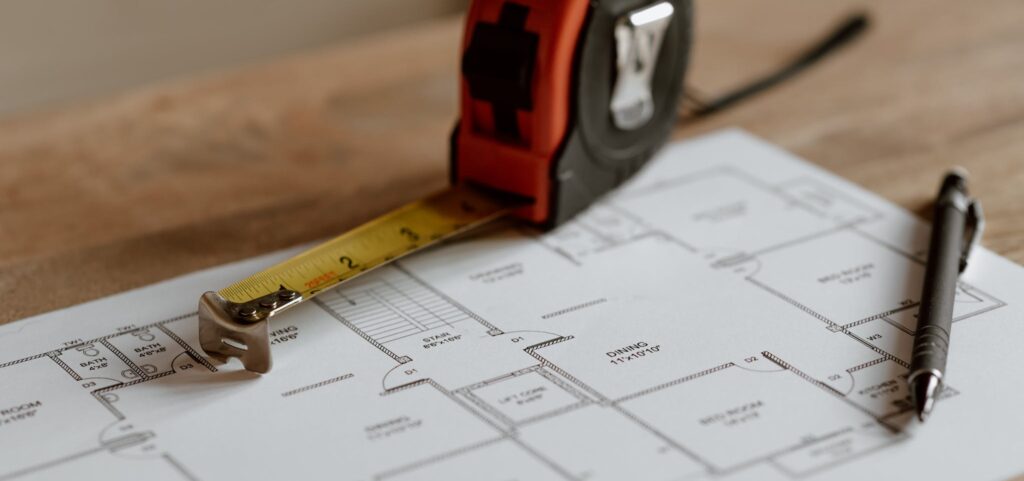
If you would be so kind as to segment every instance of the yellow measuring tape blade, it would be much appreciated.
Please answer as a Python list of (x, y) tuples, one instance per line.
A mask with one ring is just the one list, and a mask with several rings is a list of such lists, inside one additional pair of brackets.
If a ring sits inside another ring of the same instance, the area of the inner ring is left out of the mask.
[(406, 205), (373, 220), (283, 262), (220, 290), (219, 295), (232, 302), (243, 303), (279, 291), (282, 287), (298, 292), (305, 299), (342, 282), (435, 242), (491, 220), (523, 204), (466, 186), (457, 186)]

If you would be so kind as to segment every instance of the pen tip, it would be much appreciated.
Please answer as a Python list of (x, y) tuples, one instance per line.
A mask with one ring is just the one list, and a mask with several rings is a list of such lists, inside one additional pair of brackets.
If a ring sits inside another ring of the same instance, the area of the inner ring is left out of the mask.
[(966, 179), (968, 178), (969, 174), (968, 170), (962, 166), (954, 166), (948, 171), (947, 175), (954, 175)]
[(940, 386), (940, 378), (930, 373), (925, 373), (914, 378), (911, 388), (914, 402), (918, 419), (923, 423), (931, 412), (934, 406), (934, 402)]

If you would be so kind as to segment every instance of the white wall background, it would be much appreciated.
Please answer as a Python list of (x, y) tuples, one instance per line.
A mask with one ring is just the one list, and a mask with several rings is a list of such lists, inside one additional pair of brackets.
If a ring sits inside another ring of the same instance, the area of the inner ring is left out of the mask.
[(0, 116), (47, 108), (177, 76), (214, 70), (263, 60), (287, 53), (320, 46), (352, 37), (458, 11), (467, 0), (0, 0)]

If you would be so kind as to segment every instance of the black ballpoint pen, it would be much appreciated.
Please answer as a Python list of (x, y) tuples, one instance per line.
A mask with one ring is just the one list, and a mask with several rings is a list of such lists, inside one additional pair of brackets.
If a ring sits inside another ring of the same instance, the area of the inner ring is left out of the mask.
[(919, 419), (923, 422), (933, 409), (935, 399), (941, 391), (946, 365), (958, 276), (965, 269), (969, 252), (980, 236), (983, 229), (983, 220), (979, 202), (968, 197), (966, 186), (966, 173), (956, 168), (945, 176), (934, 208), (934, 216), (910, 369), (907, 380)]

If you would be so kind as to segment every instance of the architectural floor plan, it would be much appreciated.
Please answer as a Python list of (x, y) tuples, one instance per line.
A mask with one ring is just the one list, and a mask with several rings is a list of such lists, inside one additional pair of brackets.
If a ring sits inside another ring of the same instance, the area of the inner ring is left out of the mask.
[(1017, 346), (1024, 338), (1024, 269), (983, 249), (975, 255), (959, 287), (947, 389), (927, 424), (912, 422), (905, 381), (924, 267), (928, 226), (881, 199), (739, 131), (728, 131), (669, 146), (636, 179), (567, 225), (546, 234), (513, 222), (500, 223), (364, 276), (272, 320), (274, 370), (262, 377), (212, 360), (197, 346), (196, 299), (291, 254), (293, 250), (213, 269), (0, 327), (0, 480), (98, 479), (179, 480), (268, 479), (437, 480), (664, 480), (919, 479), (1005, 479), (1024, 471), (1024, 351)]

